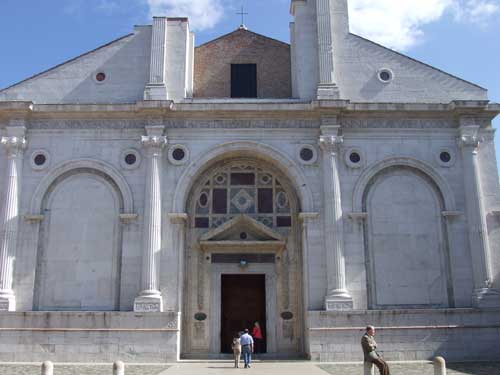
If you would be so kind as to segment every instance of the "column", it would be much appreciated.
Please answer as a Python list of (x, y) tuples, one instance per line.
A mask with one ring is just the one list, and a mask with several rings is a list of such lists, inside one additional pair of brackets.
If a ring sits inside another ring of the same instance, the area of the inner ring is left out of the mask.
[(182, 296), (184, 279), (184, 249), (185, 231), (188, 219), (188, 215), (185, 213), (171, 213), (169, 215), (171, 230), (171, 251), (175, 253), (177, 258), (177, 273), (178, 277), (177, 286), (177, 311), (181, 311), (183, 298)]
[(325, 212), (324, 217), (324, 225), (325, 245), (327, 268), (328, 288), (327, 295), (325, 299), (325, 306), (327, 311), (334, 310), (348, 310), (353, 308), (353, 301), (346, 287), (345, 264), (343, 237), (343, 217), (340, 184), (338, 166), (341, 146), (343, 142), (343, 137), (339, 135), (340, 126), (322, 126), (319, 142), (322, 152), (324, 207)]
[(147, 135), (142, 137), (141, 141), (145, 151), (145, 157), (147, 165), (145, 196), (143, 232), (143, 255), (142, 264), (141, 287), (142, 290), (134, 302), (134, 311), (143, 312), (159, 312), (163, 311), (163, 302), (158, 283), (158, 268), (161, 245), (162, 216), (161, 187), (161, 171), (162, 151), (167, 143), (167, 138), (163, 136), (164, 126), (146, 126)]
[(317, 91), (317, 98), (320, 100), (335, 99), (339, 99), (340, 96), (339, 89), (335, 82), (334, 69), (334, 57), (333, 34), (332, 24), (334, 20), (332, 16), (332, 0), (316, 0), (318, 44), (319, 51), (319, 83)]
[(144, 93), (144, 100), (167, 100), (166, 72), (167, 30), (167, 17), (153, 17), (151, 48), (150, 63), (150, 76), (149, 83), (146, 85)]
[(310, 306), (309, 295), (310, 282), (309, 275), (309, 259), (310, 255), (311, 241), (314, 236), (312, 232), (319, 229), (318, 223), (319, 215), (318, 213), (299, 213), (299, 219), (302, 224), (302, 229), (301, 233), (302, 237), (302, 264), (303, 304), (304, 328), (304, 335), (303, 339), (304, 347), (304, 351), (309, 359), (311, 355), (309, 324), (308, 314)]
[(459, 144), (462, 154), (464, 173), (464, 182), (466, 202), (466, 213), (468, 230), (469, 244), (472, 260), (474, 285), (473, 302), (477, 307), (496, 307), (500, 306), (500, 292), (492, 289), (493, 275), (492, 277), (491, 259), (486, 218), (486, 213), (482, 193), (480, 170), (478, 160), (478, 150), (481, 140), (478, 134), (480, 127), (476, 125), (462, 125), (459, 130), (460, 132)]
[(185, 213), (171, 213), (169, 216), (171, 228), (171, 242), (170, 240), (171, 250), (176, 254), (177, 260), (177, 286), (176, 290), (177, 296), (176, 304), (177, 318), (177, 323), (179, 331), (177, 334), (177, 359), (180, 360), (180, 353), (182, 352), (181, 341), (182, 323), (183, 295), (185, 259), (185, 232), (188, 219), (188, 215)]
[(23, 156), (27, 143), (25, 137), (25, 127), (16, 127), (11, 128), (7, 127), (7, 136), (1, 138), (0, 142), (5, 148), (7, 152), (7, 171), (5, 179), (1, 182), (5, 184), (3, 200), (1, 204), (2, 209), (0, 219), (0, 311), (15, 311), (15, 295), (13, 289), (13, 276), (14, 262), (16, 254), (19, 219), (19, 197), (21, 189), (20, 187), (22, 172)]

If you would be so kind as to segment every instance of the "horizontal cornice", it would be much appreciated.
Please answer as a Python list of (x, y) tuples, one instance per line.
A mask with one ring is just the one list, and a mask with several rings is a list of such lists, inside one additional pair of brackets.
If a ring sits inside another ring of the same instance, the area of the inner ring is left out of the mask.
[(0, 116), (9, 118), (41, 114), (69, 114), (73, 115), (82, 114), (94, 114), (99, 115), (106, 114), (113, 116), (124, 114), (128, 116), (133, 113), (136, 117), (161, 116), (175, 117), (177, 113), (181, 116), (204, 113), (212, 115), (226, 115), (230, 117), (236, 114), (255, 116), (272, 114), (281, 115), (302, 113), (306, 115), (317, 115), (321, 116), (366, 113), (377, 115), (391, 113), (433, 115), (439, 114), (448, 116), (453, 115), (459, 116), (470, 115), (492, 119), (500, 113), (500, 104), (483, 101), (454, 101), (447, 104), (433, 103), (357, 103), (346, 100), (330, 100), (312, 101), (259, 99), (250, 100), (215, 99), (213, 100), (186, 100), (181, 102), (165, 101), (141, 101), (129, 104), (37, 104), (25, 101), (6, 101), (0, 102)]

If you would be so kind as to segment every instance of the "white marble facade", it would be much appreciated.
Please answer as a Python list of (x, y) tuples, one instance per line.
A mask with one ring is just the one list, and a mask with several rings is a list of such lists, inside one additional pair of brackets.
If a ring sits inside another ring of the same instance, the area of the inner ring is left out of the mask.
[[(292, 0), (292, 99), (193, 99), (193, 36), (185, 19), (155, 18), (152, 26), (138, 27), (133, 33), (106, 46), (0, 92), (0, 311), (134, 311), (146, 314), (160, 312), (182, 316), (169, 327), (183, 327), (169, 343), (178, 355), (206, 355), (219, 353), (221, 273), (265, 274), (269, 352), (276, 354), (314, 353), (309, 331), (318, 323), (317, 310), (327, 315), (345, 311), (429, 309), (500, 308), (500, 198), (491, 120), (500, 112), (499, 104), (489, 103), (486, 90), (348, 33), (346, 0)], [(210, 201), (218, 173), (229, 175), (239, 168), (255, 171), (255, 190), (234, 191), (227, 202), (235, 210), (212, 216), (200, 198), (206, 189)], [(213, 255), (246, 253), (273, 253), (274, 263), (251, 263), (246, 267), (213, 263)], [(270, 176), (274, 198), (284, 203), (262, 216), (250, 207), (255, 192), (269, 184), (263, 176)], [(278, 217), (290, 217), (290, 223), (278, 225)], [(95, 78), (100, 71), (108, 76), (102, 83)], [(292, 312), (292, 319), (283, 319), (283, 312)], [(250, 237), (235, 236), (244, 229)], [(192, 318), (202, 312), (207, 320)]]

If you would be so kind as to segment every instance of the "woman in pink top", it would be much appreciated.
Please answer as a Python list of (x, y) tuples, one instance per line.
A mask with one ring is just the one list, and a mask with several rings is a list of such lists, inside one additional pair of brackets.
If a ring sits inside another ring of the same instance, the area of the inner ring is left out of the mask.
[(259, 322), (255, 322), (252, 332), (252, 335), (255, 342), (255, 353), (263, 353), (263, 342), (264, 338), (262, 332)]

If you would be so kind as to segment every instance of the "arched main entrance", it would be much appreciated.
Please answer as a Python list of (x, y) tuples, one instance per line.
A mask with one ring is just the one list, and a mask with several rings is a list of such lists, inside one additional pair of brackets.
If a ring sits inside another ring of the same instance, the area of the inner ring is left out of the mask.
[(187, 206), (189, 221), (187, 228), (185, 252), (185, 287), (183, 313), (183, 355), (188, 357), (199, 356), (216, 356), (229, 351), (231, 337), (245, 328), (251, 329), (255, 320), (260, 323), (265, 338), (259, 350), (273, 356), (281, 355), (294, 356), (303, 351), (301, 339), (303, 327), (300, 235), (298, 228), (299, 201), (295, 190), (287, 177), (269, 162), (249, 157), (235, 157), (217, 162), (209, 167), (197, 178), (190, 191)]

